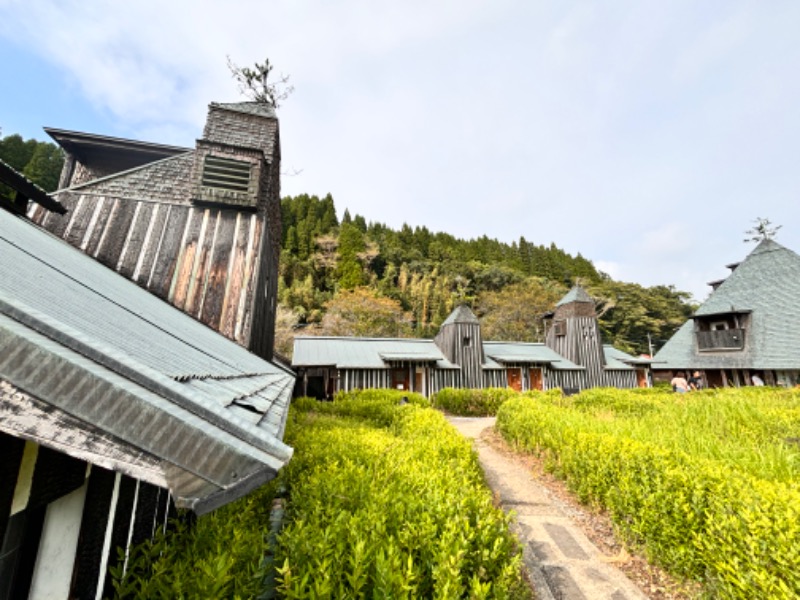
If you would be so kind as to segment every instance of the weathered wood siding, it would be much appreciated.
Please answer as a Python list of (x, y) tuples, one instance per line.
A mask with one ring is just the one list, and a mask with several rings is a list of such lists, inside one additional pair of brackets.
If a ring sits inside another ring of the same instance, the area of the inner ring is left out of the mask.
[(572, 362), (585, 368), (585, 383), (583, 387), (597, 387), (606, 385), (606, 380), (604, 367), (605, 363), (599, 327), (595, 317), (587, 316), (577, 316), (565, 319), (562, 323), (565, 328), (565, 335), (557, 335), (557, 327), (551, 327), (547, 333), (546, 345)]
[(458, 387), (469, 388), (479, 388), (483, 386), (483, 371), (482, 366), (484, 361), (482, 337), (479, 323), (454, 322), (442, 326), (435, 339), (436, 344), (451, 363), (460, 365)]
[(277, 265), (274, 259), (269, 230), (265, 226), (265, 214), (222, 208), (148, 202), (88, 194), (62, 193), (59, 197), (69, 209), (65, 216), (35, 211), (32, 217), (50, 231), (231, 339), (262, 356), (270, 357), (274, 336), (274, 310)]
[[(152, 537), (158, 528), (166, 527), (168, 516), (175, 513), (168, 491), (72, 457), (41, 445), (0, 432), (0, 446), (4, 457), (0, 467), (0, 534), (12, 528), (21, 545), (8, 548), (10, 552), (4, 558), (3, 568), (11, 568), (14, 561), (23, 561), (15, 576), (5, 579), (0, 586), (11, 597), (28, 597), (29, 592), (43, 593), (67, 591), (69, 597), (84, 598), (112, 597), (113, 590), (108, 569), (118, 564), (118, 549), (124, 549)], [(61, 523), (59, 528), (45, 526), (46, 516), (62, 499), (83, 489), (78, 499), (81, 503), (75, 517), (78, 536), (60, 537), (68, 523)], [(70, 572), (72, 577), (52, 579), (53, 572)], [(36, 559), (41, 552), (50, 557), (46, 566)], [(53, 564), (59, 561), (68, 561), (65, 565)], [(73, 538), (73, 544), (62, 546)]]

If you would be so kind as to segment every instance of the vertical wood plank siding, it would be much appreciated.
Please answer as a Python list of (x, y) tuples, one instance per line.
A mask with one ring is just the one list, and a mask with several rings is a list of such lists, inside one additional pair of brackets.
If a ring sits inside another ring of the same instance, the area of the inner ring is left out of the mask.
[[(582, 387), (597, 387), (605, 385), (606, 380), (604, 367), (605, 362), (598, 323), (595, 317), (571, 317), (565, 320), (566, 335), (560, 336), (556, 335), (555, 328), (551, 328), (548, 332), (546, 345), (554, 350), (559, 354), (574, 363), (585, 367), (585, 383)], [(583, 338), (586, 331), (590, 332), (594, 339), (588, 342)]]
[(140, 285), (262, 357), (271, 357), (274, 330), (271, 317), (274, 312), (274, 297), (271, 304), (265, 298), (266, 294), (276, 295), (277, 277), (272, 235), (273, 226), (265, 227), (266, 214), (213, 207), (197, 207), (184, 204), (161, 204), (89, 194), (78, 195), (64, 191), (59, 197), (71, 210), (64, 216), (36, 211), (31, 216), (49, 230)]
[[(450, 362), (460, 366), (458, 387), (469, 388), (480, 388), (483, 384), (483, 371), (482, 367), (484, 360), (482, 339), (479, 323), (456, 322), (443, 325), (435, 340), (437, 345)], [(467, 346), (465, 340), (470, 340)]]

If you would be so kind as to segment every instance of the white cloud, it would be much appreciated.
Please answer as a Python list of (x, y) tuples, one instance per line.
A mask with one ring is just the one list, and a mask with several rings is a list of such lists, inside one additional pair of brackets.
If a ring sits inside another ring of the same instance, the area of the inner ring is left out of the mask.
[(800, 54), (794, 27), (800, 12), (792, 3), (762, 4), (739, 0), (709, 8), (687, 0), (670, 3), (624, 3), (598, 8), (590, 3), (454, 2), (374, 2), (346, 0), (337, 3), (241, 0), (222, 4), (208, 0), (157, 2), (0, 0), (0, 34), (57, 65), (116, 130), (99, 132), (190, 146), (200, 134), (209, 100), (234, 100), (238, 93), (226, 66), (226, 55), (242, 66), (269, 57), (279, 71), (290, 74), (296, 91), (280, 111), (284, 170), (303, 172), (283, 180), (284, 193), (333, 193), (338, 207), (396, 227), (405, 222), (472, 238), (484, 234), (510, 242), (520, 237), (581, 253), (614, 277), (701, 290), (723, 265), (745, 255), (740, 236), (756, 215), (784, 224), (779, 241), (800, 251), (797, 199), (800, 195), (800, 82), (794, 74)]

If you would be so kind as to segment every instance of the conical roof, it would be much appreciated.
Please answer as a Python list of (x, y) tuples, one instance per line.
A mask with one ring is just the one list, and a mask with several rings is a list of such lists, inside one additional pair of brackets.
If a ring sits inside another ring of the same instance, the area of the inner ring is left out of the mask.
[(583, 288), (576, 284), (555, 306), (560, 306), (574, 302), (586, 302), (594, 304), (593, 300)]
[(448, 317), (442, 324), (442, 326), (458, 323), (480, 324), (477, 318), (468, 306), (464, 305), (460, 305), (454, 309)]

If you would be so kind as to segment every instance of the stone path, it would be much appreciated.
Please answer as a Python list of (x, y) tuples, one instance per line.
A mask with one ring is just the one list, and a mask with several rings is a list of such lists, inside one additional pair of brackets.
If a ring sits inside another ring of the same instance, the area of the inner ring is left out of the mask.
[(478, 418), (450, 417), (449, 421), (464, 435), (473, 440), (489, 486), (499, 497), (501, 505), (506, 512), (514, 510), (516, 514), (515, 532), (523, 547), (523, 557), (539, 600), (639, 600), (647, 598), (620, 570), (614, 567), (571, 519), (565, 506), (544, 487), (537, 482), (525, 467), (498, 452), (481, 439), (481, 431), (494, 426), (495, 418)]

